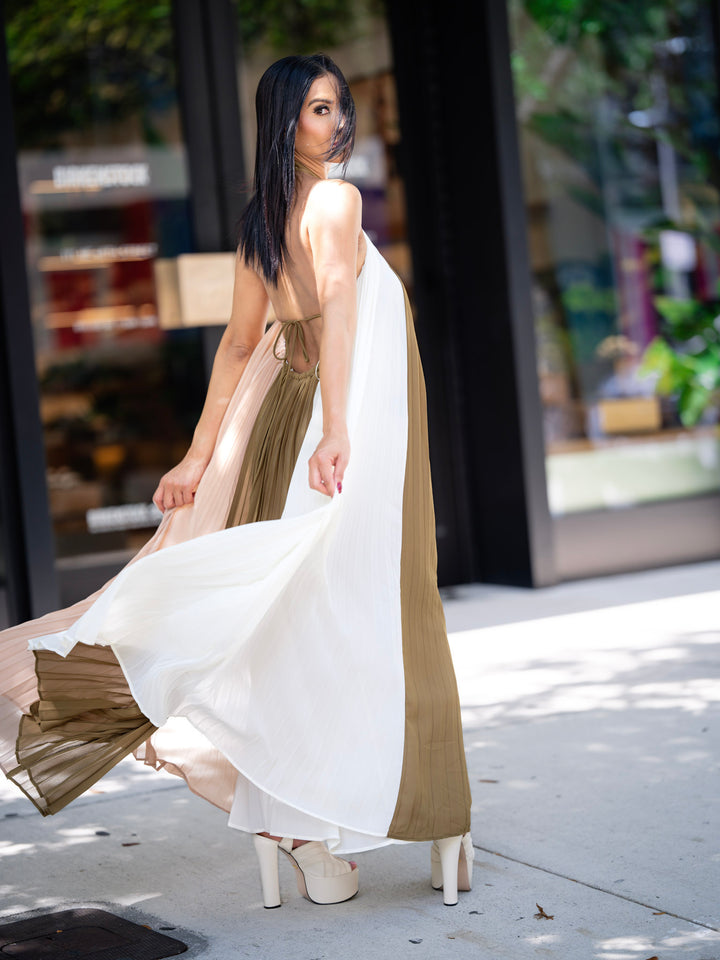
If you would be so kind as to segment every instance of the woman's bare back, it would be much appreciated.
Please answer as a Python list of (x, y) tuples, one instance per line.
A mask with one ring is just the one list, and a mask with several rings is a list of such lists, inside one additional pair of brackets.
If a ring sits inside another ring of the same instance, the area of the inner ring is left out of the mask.
[[(287, 251), (284, 269), (278, 275), (275, 286), (263, 280), (275, 317), (280, 320), (307, 320), (303, 324), (308, 361), (304, 359), (300, 344), (296, 345), (292, 355), (287, 358), (293, 370), (303, 372), (313, 369), (319, 358), (322, 327), (322, 319), (317, 287), (317, 281), (309, 235), (309, 218), (322, 216), (322, 205), (311, 200), (313, 193), (319, 187), (324, 191), (324, 202), (333, 197), (327, 190), (341, 190), (346, 188), (344, 181), (336, 180), (312, 181), (309, 186), (300, 183), (296, 199), (288, 217), (286, 228)], [(358, 237), (356, 276), (360, 274), (366, 255), (366, 240), (361, 230)]]

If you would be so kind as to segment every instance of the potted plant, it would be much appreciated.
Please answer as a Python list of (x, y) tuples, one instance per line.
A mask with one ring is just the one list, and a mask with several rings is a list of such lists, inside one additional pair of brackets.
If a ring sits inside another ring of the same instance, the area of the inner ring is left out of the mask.
[(716, 303), (704, 302), (692, 299), (682, 300), (664, 296), (655, 297), (655, 305), (663, 320), (663, 328), (660, 335), (652, 340), (645, 350), (638, 373), (642, 376), (656, 376), (655, 390), (658, 394), (675, 398), (681, 423), (686, 427), (694, 427), (704, 416), (716, 414), (720, 403), (720, 306)]

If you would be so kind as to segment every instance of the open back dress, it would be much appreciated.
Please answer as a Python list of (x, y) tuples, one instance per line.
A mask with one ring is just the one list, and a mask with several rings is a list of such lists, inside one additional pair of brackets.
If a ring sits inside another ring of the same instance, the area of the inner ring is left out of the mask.
[(435, 529), (428, 451), (425, 387), (410, 309), (403, 285), (368, 238), (367, 255), (357, 283), (358, 315), (346, 409), (351, 453), (341, 492), (329, 498), (309, 488), (307, 462), (322, 436), (321, 370), (298, 374), (283, 359), (283, 342), (300, 336), (301, 322), (274, 322), (252, 354), (225, 415), (211, 459), (191, 504), (166, 511), (154, 537), (112, 581), (82, 603), (0, 632), (0, 766), (44, 814), (54, 814), (89, 788), (130, 751), (147, 763), (184, 777), (190, 789), (229, 813), (229, 825), (243, 830), (327, 841), (334, 854), (365, 850), (396, 840), (428, 840), (469, 831), (470, 800), (456, 683), (437, 583)]

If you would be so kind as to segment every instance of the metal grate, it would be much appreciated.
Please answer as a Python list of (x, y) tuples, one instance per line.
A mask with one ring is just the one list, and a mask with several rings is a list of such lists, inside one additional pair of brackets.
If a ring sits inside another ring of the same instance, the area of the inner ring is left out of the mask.
[(179, 955), (187, 950), (187, 944), (102, 910), (90, 909), (72, 909), (21, 920), (0, 926), (0, 957), (24, 960), (156, 960)]

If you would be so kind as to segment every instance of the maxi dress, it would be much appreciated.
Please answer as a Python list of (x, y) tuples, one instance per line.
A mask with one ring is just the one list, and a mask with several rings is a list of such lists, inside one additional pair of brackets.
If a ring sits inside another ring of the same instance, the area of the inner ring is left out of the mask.
[(368, 238), (367, 255), (357, 283), (357, 325), (348, 390), (347, 421), (351, 453), (341, 492), (329, 497), (309, 488), (307, 462), (322, 436), (321, 369), (299, 374), (280, 358), (296, 341), (304, 348), (302, 321), (274, 322), (252, 354), (225, 414), (211, 459), (191, 504), (166, 511), (154, 536), (113, 580), (84, 601), (0, 633), (0, 767), (44, 814), (54, 814), (86, 790), (131, 751), (141, 761), (183, 777), (191, 790), (227, 812), (229, 825), (246, 831), (324, 840), (335, 853), (357, 852), (399, 841), (427, 840), (465, 833), (470, 825), (470, 799), (456, 682), (437, 582), (435, 528), (428, 452), (425, 387), (410, 309), (402, 283)]

